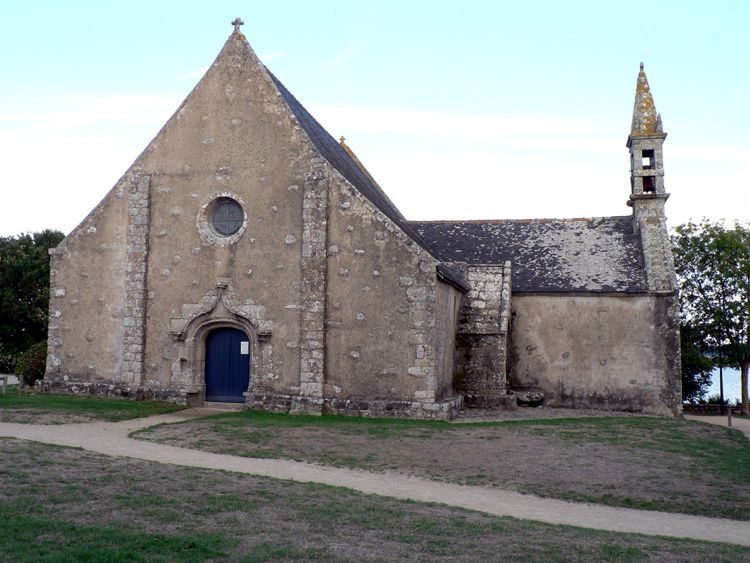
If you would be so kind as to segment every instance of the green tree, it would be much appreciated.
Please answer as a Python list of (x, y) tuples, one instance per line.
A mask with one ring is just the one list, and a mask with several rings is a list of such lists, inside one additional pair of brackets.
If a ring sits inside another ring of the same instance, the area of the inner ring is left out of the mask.
[(51, 230), (45, 230), (41, 232), (8, 237), (0, 237), (0, 371), (12, 370), (17, 357), (32, 346), (46, 339), (48, 319), (49, 287), (49, 260), (48, 249), (55, 247), (64, 237), (62, 232)]
[(711, 384), (711, 373), (714, 367), (712, 359), (706, 355), (703, 349), (703, 335), (689, 324), (683, 323), (681, 327), (681, 358), (682, 380), (682, 392), (683, 400), (693, 402), (704, 399)]
[(750, 226), (737, 223), (731, 229), (704, 219), (701, 223), (687, 223), (676, 228), (676, 233), (672, 238), (676, 269), (680, 286), (682, 320), (683, 326), (689, 325), (703, 335), (700, 351), (713, 355), (718, 365), (737, 366), (741, 372), (742, 412), (750, 415), (748, 401), (748, 370), (750, 366)]

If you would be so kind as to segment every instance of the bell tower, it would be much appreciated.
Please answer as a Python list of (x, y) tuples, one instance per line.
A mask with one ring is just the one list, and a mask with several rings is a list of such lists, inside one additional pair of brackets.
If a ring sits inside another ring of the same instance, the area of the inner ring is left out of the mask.
[(631, 193), (627, 204), (633, 208), (633, 221), (634, 231), (640, 235), (649, 290), (661, 293), (676, 292), (676, 280), (668, 233), (666, 225), (665, 203), (670, 194), (666, 192), (664, 184), (663, 145), (667, 135), (663, 130), (661, 117), (657, 112), (642, 62), (637, 81), (631, 128), (626, 145), (630, 152), (630, 175)]

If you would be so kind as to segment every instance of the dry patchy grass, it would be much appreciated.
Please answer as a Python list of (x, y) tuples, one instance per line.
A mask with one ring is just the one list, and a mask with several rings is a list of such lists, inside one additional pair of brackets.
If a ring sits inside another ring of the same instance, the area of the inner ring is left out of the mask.
[(77, 450), (0, 438), (0, 561), (193, 561), (216, 560), (262, 561), (275, 560), (374, 561), (475, 561), (498, 560), (521, 561), (737, 561), (750, 559), (750, 549), (720, 544), (601, 532), (494, 517), (447, 507), (380, 498), (326, 486), (300, 484), (217, 471), (184, 468), (122, 458), (110, 458)]
[(648, 417), (527, 420), (460, 425), (438, 422), (293, 416), (247, 411), (156, 427), (135, 434), (138, 438), (191, 448), (252, 457), (283, 458), (377, 471), (395, 471), (464, 484), (493, 486), (545, 496), (637, 508), (750, 519), (750, 443), (740, 432), (693, 422)]

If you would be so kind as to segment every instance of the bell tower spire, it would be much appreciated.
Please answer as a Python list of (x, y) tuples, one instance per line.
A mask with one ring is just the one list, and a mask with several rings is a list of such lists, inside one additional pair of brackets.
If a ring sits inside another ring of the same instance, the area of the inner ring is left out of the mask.
[(647, 280), (649, 290), (660, 293), (676, 291), (676, 282), (669, 238), (666, 225), (665, 203), (670, 194), (666, 192), (664, 183), (663, 145), (666, 135), (662, 126), (661, 116), (657, 112), (642, 62), (637, 81), (631, 128), (626, 145), (630, 152), (630, 175), (631, 193), (627, 204), (633, 208), (633, 221), (634, 231), (640, 235)]
[(665, 201), (669, 194), (665, 193), (663, 157), (662, 145), (666, 137), (662, 127), (661, 116), (657, 113), (643, 63), (641, 63), (637, 81), (631, 128), (626, 145), (630, 151), (631, 191), (631, 198), (629, 205), (633, 205), (633, 200), (643, 195), (654, 196), (660, 196)]

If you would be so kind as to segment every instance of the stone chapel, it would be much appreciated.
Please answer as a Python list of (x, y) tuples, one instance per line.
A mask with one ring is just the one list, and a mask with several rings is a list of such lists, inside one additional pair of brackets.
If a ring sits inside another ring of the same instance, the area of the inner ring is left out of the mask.
[(665, 219), (665, 192), (662, 146), (666, 137), (641, 65), (629, 137), (631, 213), (622, 216), (567, 219), (453, 221), (407, 221), (343, 140), (337, 143), (257, 57), (235, 20), (235, 29), (200, 82), (103, 200), (51, 253), (51, 288), (47, 372), (40, 386), (44, 390), (169, 400), (192, 405), (220, 402), (284, 412), (451, 418), (464, 407), (513, 408), (520, 399), (558, 406), (620, 410), (674, 416), (681, 412), (677, 287)]

